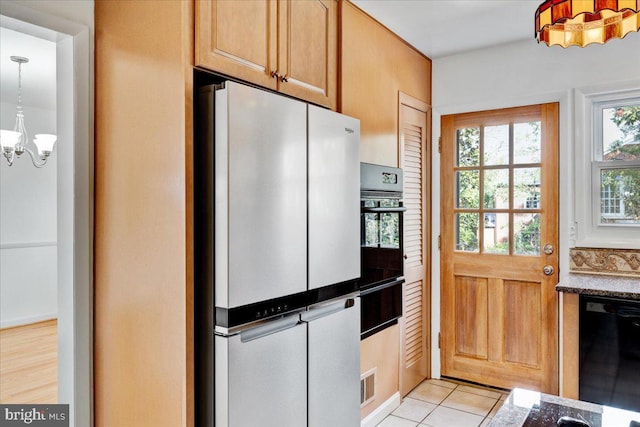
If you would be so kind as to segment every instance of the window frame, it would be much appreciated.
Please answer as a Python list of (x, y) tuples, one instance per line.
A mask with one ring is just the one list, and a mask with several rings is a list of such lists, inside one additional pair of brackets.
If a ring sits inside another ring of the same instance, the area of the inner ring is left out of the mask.
[[(600, 175), (603, 170), (633, 167), (640, 167), (640, 161), (604, 161), (602, 138), (602, 110), (621, 105), (635, 105), (640, 102), (640, 81), (635, 81), (623, 86), (575, 89), (575, 105), (576, 113), (574, 145), (575, 151), (574, 208), (574, 236), (575, 246), (582, 247), (640, 249), (640, 225), (628, 224), (601, 224), (601, 192)], [(591, 183), (588, 186), (580, 183)]]

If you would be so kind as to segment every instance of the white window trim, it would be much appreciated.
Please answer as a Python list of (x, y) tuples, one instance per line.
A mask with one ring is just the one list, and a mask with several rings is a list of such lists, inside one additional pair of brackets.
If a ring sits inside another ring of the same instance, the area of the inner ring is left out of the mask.
[[(575, 110), (575, 137), (574, 141), (575, 163), (574, 202), (574, 217), (576, 228), (576, 247), (583, 247), (633, 249), (640, 249), (640, 227), (636, 226), (613, 224), (599, 225), (600, 207), (599, 171), (605, 167), (602, 162), (595, 161), (602, 157), (602, 148), (596, 144), (596, 134), (598, 130), (594, 124), (596, 110), (604, 104), (630, 98), (640, 98), (640, 80), (619, 84), (576, 89), (574, 94)], [(619, 163), (607, 162), (606, 168), (613, 167), (620, 167)], [(624, 162), (625, 165), (633, 165), (638, 162)]]

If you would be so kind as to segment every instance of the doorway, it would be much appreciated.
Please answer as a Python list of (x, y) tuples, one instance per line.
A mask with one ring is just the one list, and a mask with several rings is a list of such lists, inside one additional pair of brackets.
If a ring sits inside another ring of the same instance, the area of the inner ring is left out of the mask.
[[(57, 153), (54, 149), (43, 168), (35, 168), (28, 153), (16, 158), (10, 167), (3, 155), (0, 161), (0, 368), (3, 379), (0, 383), (0, 403), (57, 403), (57, 273)], [(19, 68), (22, 85), (20, 97), (24, 115), (25, 126), (31, 139), (37, 134), (56, 134), (56, 43), (2, 26), (0, 30), (0, 48), (1, 84), (0, 128), (12, 130), (16, 119)], [(28, 61), (18, 65), (11, 57)]]
[[(55, 191), (49, 190), (48, 195), (54, 198), (53, 226), (56, 236), (51, 240), (45, 240), (55, 251), (55, 269), (48, 274), (54, 276), (56, 284), (55, 300), (54, 347), (57, 347), (57, 402), (70, 405), (70, 426), (92, 426), (92, 343), (93, 181), (93, 124), (91, 35), (88, 26), (60, 17), (62, 5), (47, 3), (37, 4), (3, 1), (0, 10), (0, 28), (48, 41), (54, 45), (55, 99), (54, 133), (58, 136), (54, 151), (56, 159), (54, 174)], [(25, 107), (25, 122), (31, 140), (35, 129), (29, 131), (29, 121), (34, 117)], [(26, 153), (12, 165), (12, 169), (19, 163), (31, 163)], [(35, 189), (19, 185), (20, 192), (39, 191), (41, 186)], [(24, 209), (34, 211), (38, 207), (27, 201)], [(84, 5), (74, 6), (74, 13), (89, 7)], [(15, 55), (2, 48), (2, 55)], [(8, 108), (11, 116), (15, 117), (15, 109)], [(3, 225), (3, 232), (15, 228)], [(12, 118), (9, 118), (9, 129), (13, 128)], [(47, 171), (48, 164), (37, 171)], [(92, 23), (92, 6), (85, 11), (91, 14)], [(45, 90), (36, 86), (36, 92)], [(24, 304), (24, 297), (17, 304)], [(26, 80), (22, 83), (26, 89)]]
[(558, 279), (558, 103), (522, 107), (446, 116), (442, 116), (441, 199), (441, 279), (442, 375), (504, 388), (526, 387), (553, 394), (558, 393), (558, 298), (555, 289)]

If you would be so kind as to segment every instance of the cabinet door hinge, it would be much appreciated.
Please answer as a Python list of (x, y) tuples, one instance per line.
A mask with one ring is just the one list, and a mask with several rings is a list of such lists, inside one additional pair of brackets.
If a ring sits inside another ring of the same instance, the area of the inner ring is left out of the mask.
[(441, 237), (442, 236), (438, 235), (438, 250), (442, 249), (441, 248)]
[(438, 333), (438, 347), (440, 350), (441, 346), (441, 333)]
[(438, 153), (441, 153), (442, 146), (441, 137), (442, 136), (439, 136), (438, 141)]

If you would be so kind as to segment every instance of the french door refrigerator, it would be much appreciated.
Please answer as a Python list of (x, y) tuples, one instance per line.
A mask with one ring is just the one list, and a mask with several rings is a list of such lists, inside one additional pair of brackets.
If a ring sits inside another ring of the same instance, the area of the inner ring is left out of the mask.
[(276, 427), (325, 426), (359, 426), (359, 331), (360, 307), (356, 284), (360, 273), (359, 200), (359, 122), (350, 117), (235, 82), (201, 87), (197, 94), (194, 148), (194, 224), (196, 362), (195, 366), (197, 426), (213, 427), (272, 426)]

